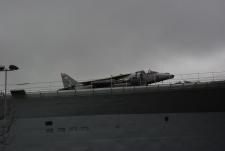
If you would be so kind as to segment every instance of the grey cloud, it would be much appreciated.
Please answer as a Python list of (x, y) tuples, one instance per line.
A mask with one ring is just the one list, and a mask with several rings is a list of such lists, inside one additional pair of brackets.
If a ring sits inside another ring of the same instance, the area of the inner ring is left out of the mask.
[[(37, 0), (24, 0), (8, 1), (0, 1), (0, 56), (1, 64), (9, 64), (13, 63), (21, 66), (22, 70), (19, 75), (12, 77), (16, 81), (42, 81), (40, 80), (49, 81), (59, 79), (59, 72), (66, 72), (83, 79), (99, 77), (117, 73), (128, 72), (150, 67), (157, 70), (170, 70), (178, 73), (181, 68), (174, 70), (172, 62), (178, 62), (182, 65), (182, 58), (187, 58), (191, 61), (196, 60), (200, 62), (206, 62), (217, 61), (217, 57), (224, 52), (225, 30), (225, 9), (224, 0), (155, 0), (151, 1), (147, 0), (80, 0), (76, 1), (70, 0)], [(209, 68), (209, 70), (213, 69), (217, 66), (224, 68), (216, 63), (211, 63), (215, 65)], [(200, 63), (198, 69), (205, 68), (204, 63)]]

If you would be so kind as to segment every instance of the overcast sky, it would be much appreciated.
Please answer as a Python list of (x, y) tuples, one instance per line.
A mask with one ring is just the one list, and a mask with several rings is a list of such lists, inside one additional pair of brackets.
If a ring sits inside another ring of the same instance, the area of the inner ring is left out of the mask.
[[(178, 73), (217, 71), (225, 71), (225, 0), (0, 0), (0, 64), (5, 65), (13, 64), (18, 65), (21, 69), (13, 73), (9, 73), (10, 82), (16, 82), (49, 81), (60, 80), (60, 73), (63, 72), (67, 73), (76, 79), (90, 79), (135, 71), (150, 68), (154, 70), (165, 72)], [(3, 73), (0, 73), (0, 82), (2, 83), (4, 78)]]

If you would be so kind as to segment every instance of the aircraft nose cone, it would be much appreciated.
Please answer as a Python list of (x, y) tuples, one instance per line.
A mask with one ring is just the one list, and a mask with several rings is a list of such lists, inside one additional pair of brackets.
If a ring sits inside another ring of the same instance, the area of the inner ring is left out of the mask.
[(174, 75), (170, 75), (170, 77), (171, 79), (175, 77)]

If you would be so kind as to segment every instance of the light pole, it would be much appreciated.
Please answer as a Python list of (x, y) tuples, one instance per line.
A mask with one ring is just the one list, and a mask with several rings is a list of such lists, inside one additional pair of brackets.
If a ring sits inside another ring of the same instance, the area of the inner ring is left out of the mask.
[(5, 119), (6, 121), (7, 111), (7, 107), (8, 109), (7, 104), (7, 72), (10, 71), (14, 71), (20, 69), (16, 66), (14, 65), (10, 65), (7, 69), (5, 66), (0, 65), (0, 72), (5, 72), (5, 80), (4, 95), (4, 99), (3, 106), (4, 104), (3, 109), (4, 110), (3, 113), (4, 111), (3, 115), (3, 119)]

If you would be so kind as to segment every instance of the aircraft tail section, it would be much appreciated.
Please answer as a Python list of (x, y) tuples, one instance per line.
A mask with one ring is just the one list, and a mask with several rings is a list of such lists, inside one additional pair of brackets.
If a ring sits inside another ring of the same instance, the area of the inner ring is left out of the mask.
[(79, 83), (68, 75), (64, 73), (61, 73), (62, 80), (64, 88), (76, 88), (74, 87), (78, 86)]

